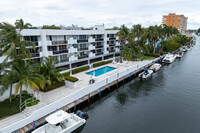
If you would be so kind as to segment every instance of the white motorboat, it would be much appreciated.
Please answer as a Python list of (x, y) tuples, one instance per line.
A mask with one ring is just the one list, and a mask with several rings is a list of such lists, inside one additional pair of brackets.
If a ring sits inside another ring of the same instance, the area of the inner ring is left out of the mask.
[(172, 54), (167, 54), (162, 61), (164, 63), (171, 63), (176, 59), (176, 55)]
[(184, 52), (179, 52), (176, 54), (176, 58), (182, 58), (184, 54)]
[(149, 68), (155, 72), (159, 70), (160, 69), (162, 65), (158, 63), (156, 63), (154, 64)]
[(187, 50), (189, 51), (192, 50), (192, 46), (187, 46)]
[(86, 121), (86, 120), (73, 113), (68, 113), (62, 110), (60, 110), (52, 114), (45, 118), (45, 119), (47, 122), (48, 123), (34, 130), (32, 133), (70, 133), (74, 131), (80, 127), (87, 122)]
[(146, 79), (150, 77), (153, 73), (153, 70), (151, 70), (147, 68), (145, 69), (144, 70), (144, 71), (138, 75), (138, 78), (142, 79)]
[(185, 52), (187, 51), (187, 47), (185, 46), (181, 46), (180, 49), (180, 51)]

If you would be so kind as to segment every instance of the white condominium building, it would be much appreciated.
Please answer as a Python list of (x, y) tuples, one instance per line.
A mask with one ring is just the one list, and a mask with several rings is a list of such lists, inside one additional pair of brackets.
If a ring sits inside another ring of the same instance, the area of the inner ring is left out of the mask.
[[(55, 63), (57, 67), (63, 67), (69, 69), (96, 62), (99, 61), (104, 60), (115, 57), (115, 56), (119, 56), (120, 48), (120, 44), (118, 41), (118, 37), (116, 36), (117, 30), (104, 30), (104, 26), (98, 25), (100, 26), (94, 26), (92, 30), (65, 30), (43, 29), (25, 29), (21, 31), (22, 39), (23, 40), (31, 41), (35, 43), (36, 48), (35, 52), (32, 46), (27, 47), (30, 51), (32, 56), (31, 61), (32, 59), (32, 64), (36, 64), (36, 63), (41, 61), (43, 57), (51, 57)], [(1, 56), (0, 62), (3, 60)]]

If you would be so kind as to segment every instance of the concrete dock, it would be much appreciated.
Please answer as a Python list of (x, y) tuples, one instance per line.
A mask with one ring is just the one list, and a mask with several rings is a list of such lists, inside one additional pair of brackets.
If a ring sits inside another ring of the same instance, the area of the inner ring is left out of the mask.
[(103, 66), (97, 67), (98, 68), (93, 68), (83, 72), (73, 75), (79, 79), (77, 87), (73, 88), (66, 87), (64, 86), (45, 93), (44, 92), (40, 92), (40, 101), (37, 105), (30, 107), (26, 107), (26, 109), (20, 113), (8, 117), (4, 119), (0, 120), (0, 132), (4, 133), (13, 132), (13, 131), (18, 132), (25, 132), (29, 131), (33, 129), (31, 122), (35, 121), (36, 126), (38, 126), (45, 123), (45, 119), (44, 118), (58, 109), (68, 110), (84, 102), (89, 100), (91, 96), (92, 97), (96, 95), (101, 95), (101, 92), (113, 85), (117, 84), (119, 82), (141, 71), (145, 68), (150, 66), (153, 62), (157, 62), (160, 58), (153, 60), (137, 61), (136, 63), (135, 61), (119, 63), (111, 63), (104, 66), (107, 66), (115, 67), (116, 69), (107, 73), (104, 74), (97, 77), (96, 78), (96, 83), (89, 85), (89, 80), (91, 79), (91, 75), (86, 74), (86, 72), (94, 70), (103, 67)]

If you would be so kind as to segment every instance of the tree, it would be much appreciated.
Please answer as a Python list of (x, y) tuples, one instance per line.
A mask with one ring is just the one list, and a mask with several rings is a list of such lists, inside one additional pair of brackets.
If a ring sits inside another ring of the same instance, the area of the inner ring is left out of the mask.
[(16, 28), (20, 29), (20, 31), (23, 29), (28, 29), (32, 27), (33, 26), (29, 23), (24, 23), (23, 19), (18, 19), (20, 20), (16, 20), (15, 24)]
[(154, 26), (150, 26), (147, 31), (147, 38), (150, 43), (153, 44), (154, 48), (153, 49), (153, 53), (155, 53), (155, 49), (156, 49), (157, 42), (159, 39), (159, 33), (158, 26), (156, 25)]
[(44, 59), (37, 67), (37, 71), (39, 74), (44, 76), (45, 80), (45, 90), (47, 86), (50, 85), (54, 84), (54, 82), (60, 82), (65, 78), (62, 76), (63, 75), (58, 72), (62, 70), (63, 69), (59, 69), (55, 67), (53, 60), (49, 57), (44, 57)]
[(10, 89), (9, 99), (11, 103), (11, 101), (12, 91), (13, 85), (16, 81), (17, 82), (18, 77), (17, 76), (15, 72), (11, 70), (7, 70), (7, 72), (4, 72), (4, 73), (1, 78), (0, 81), (0, 82), (2, 86), (0, 89), (0, 95), (3, 95), (6, 90)]
[(12, 67), (12, 72), (15, 73), (16, 77), (17, 77), (17, 81), (15, 87), (15, 94), (17, 94), (19, 90), (20, 98), (20, 106), (22, 103), (22, 98), (21, 100), (22, 92), (22, 87), (25, 86), (27, 90), (28, 87), (35, 90), (39, 90), (40, 88), (43, 89), (44, 87), (45, 80), (43, 76), (39, 74), (35, 73), (34, 74), (34, 70), (33, 68), (29, 63), (24, 60), (23, 60), (20, 58), (16, 58), (14, 61), (14, 63)]
[[(22, 58), (31, 57), (30, 51), (25, 47), (28, 46), (33, 46), (33, 49), (35, 49), (35, 47), (34, 43), (27, 41), (22, 41), (20, 40), (21, 36), (20, 32), (17, 31), (14, 26), (8, 23), (4, 22), (0, 24), (0, 30), (1, 28), (0, 35), (0, 56), (6, 56), (6, 57), (3, 62), (7, 62), (9, 58), (11, 60), (12, 60), (17, 56), (21, 56)], [(18, 50), (15, 48), (19, 48)]]
[(117, 36), (119, 36), (119, 41), (121, 42), (122, 50), (123, 48), (125, 45), (125, 44), (129, 37), (130, 33), (129, 29), (124, 25), (123, 24), (120, 28), (119, 33), (118, 31)]
[(44, 25), (43, 24), (42, 29), (61, 29), (61, 27), (53, 25)]

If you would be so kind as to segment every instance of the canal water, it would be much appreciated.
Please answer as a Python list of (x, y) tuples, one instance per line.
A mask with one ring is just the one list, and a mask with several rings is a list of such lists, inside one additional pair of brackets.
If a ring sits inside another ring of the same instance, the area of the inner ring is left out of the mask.
[(98, 101), (83, 109), (83, 110), (89, 113), (89, 118), (84, 128), (81, 133), (200, 133), (200, 38), (197, 38), (197, 43), (192, 50), (187, 52), (182, 59), (176, 59), (173, 63), (168, 65), (164, 65), (158, 72), (153, 74), (151, 78), (145, 81), (140, 81), (137, 79), (131, 81), (123, 85)]

